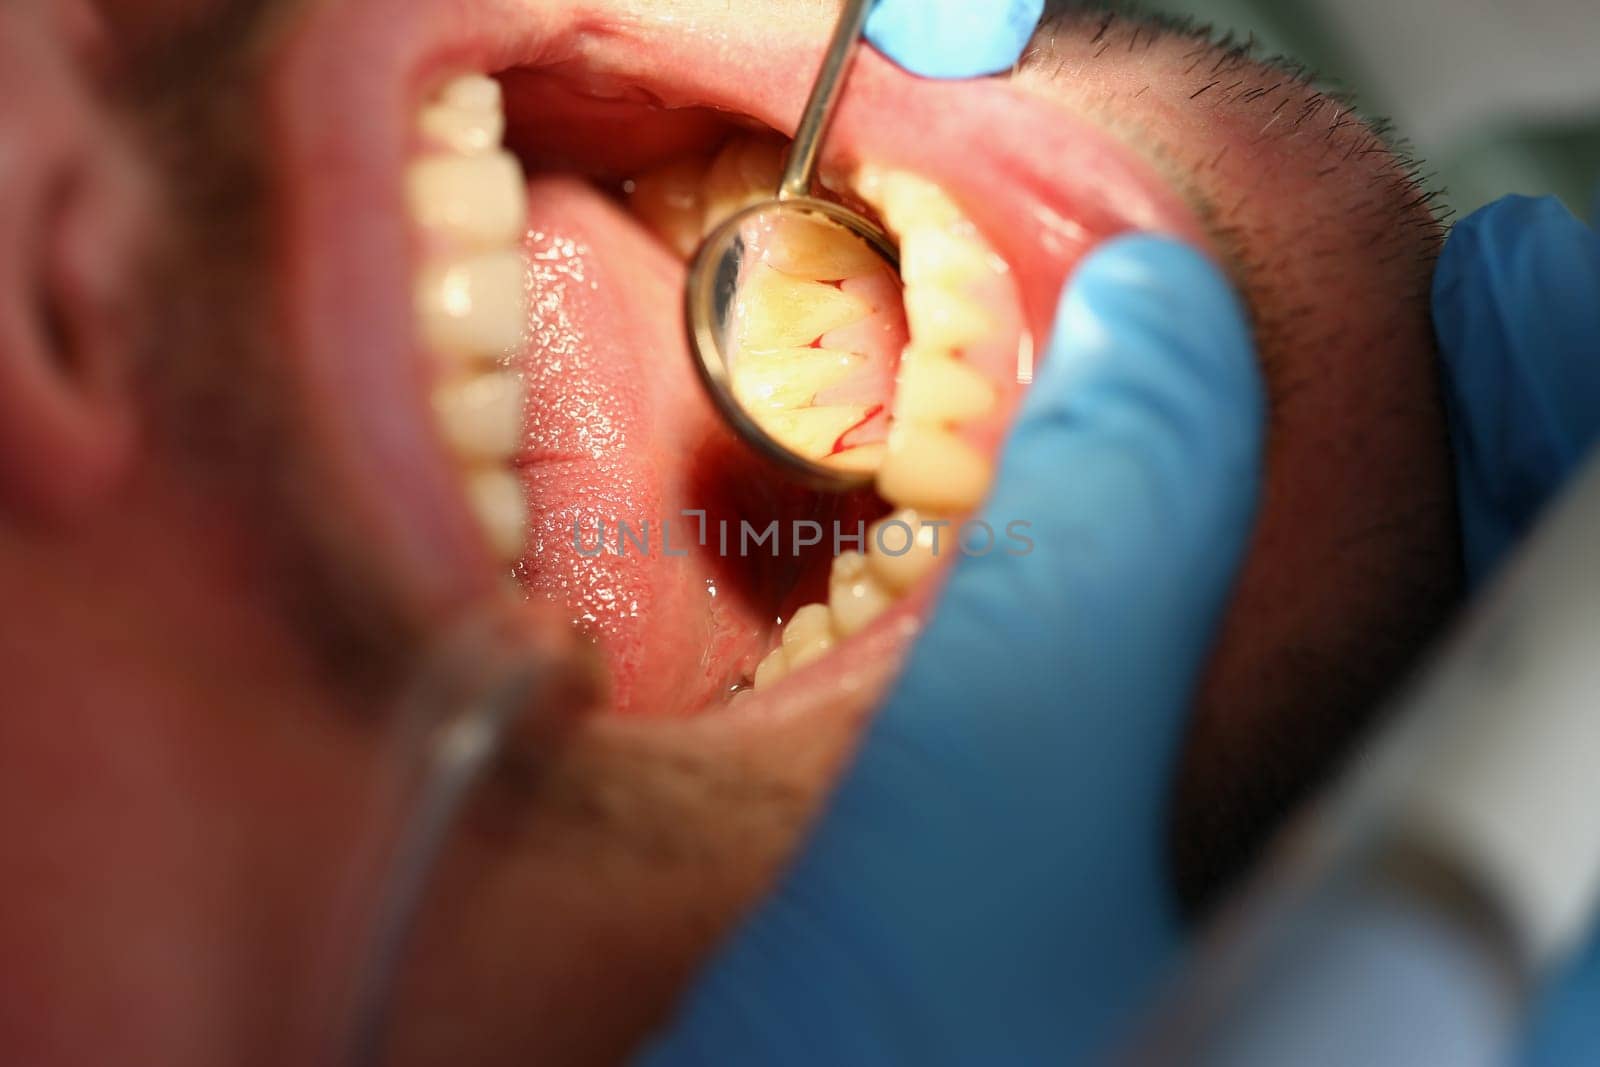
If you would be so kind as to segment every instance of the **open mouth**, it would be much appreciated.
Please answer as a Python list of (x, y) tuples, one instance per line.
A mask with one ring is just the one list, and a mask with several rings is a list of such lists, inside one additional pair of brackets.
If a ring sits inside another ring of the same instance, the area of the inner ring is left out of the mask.
[[(1000, 445), (1032, 372), (1032, 338), (1046, 336), (1062, 280), (1093, 245), (1127, 229), (1159, 230), (1205, 244), (1194, 214), (1142, 160), (1093, 125), (999, 80), (953, 85), (915, 80), (868, 52), (861, 56), (822, 161), (827, 195), (872, 212), (899, 244), (903, 285), (884, 279), (824, 234), (779, 235), (777, 259), (748, 294), (744, 344), (760, 353), (734, 386), (795, 449), (876, 469), (875, 490), (839, 497), (792, 485), (733, 439), (701, 392), (687, 350), (681, 312), (686, 259), (711, 226), (776, 189), (784, 151), (823, 45), (824, 24), (768, 38), (730, 12), (717, 24), (635, 14), (624, 19), (587, 4), (541, 13), (439, 4), (398, 16), (357, 5), (326, 17), (346, 23), (327, 38), (377, 42), (354, 99), (384, 102), (380, 118), (327, 110), (329, 54), (302, 48), (286, 84), (289, 146), (329, 179), (292, 191), (296, 317), (310, 335), (308, 373), (350, 392), (371, 384), (374, 403), (328, 424), (370, 462), (406, 472), (398, 493), (367, 490), (362, 499), (408, 532), (382, 548), (399, 565), (472, 572), (481, 588), (510, 570), (524, 596), (550, 600), (601, 647), (611, 668), (614, 711), (666, 715), (763, 705), (882, 682), (929, 609), (939, 572), (962, 554), (1015, 550), (1028, 516), (1001, 516), (1000, 528), (967, 522), (991, 486)], [(353, 153), (337, 176), (325, 168), (329, 151)]]

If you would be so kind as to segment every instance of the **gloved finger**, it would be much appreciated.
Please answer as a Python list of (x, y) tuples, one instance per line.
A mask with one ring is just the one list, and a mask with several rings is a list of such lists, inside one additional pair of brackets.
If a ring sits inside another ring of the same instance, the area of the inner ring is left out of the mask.
[[(985, 520), (998, 529), (1020, 521), (1036, 544), (1025, 556), (998, 551), (959, 562), (895, 692), (878, 717), (794, 870), (703, 979), (686, 1017), (663, 1046), (675, 1061), (742, 1062), (1071, 1062), (1136, 1005), (1177, 940), (1161, 862), (1161, 809), (1189, 690), (1246, 538), (1258, 482), (1262, 397), (1246, 323), (1233, 292), (1197, 253), (1168, 240), (1136, 235), (1109, 243), (1081, 265), (1060, 307), (1056, 339), (1009, 442)], [(884, 1026), (908, 1018), (915, 1024), (885, 1039)]]
[[(1048, 778), (1068, 754), (1039, 747), (1039, 740), (1088, 740), (1096, 750), (1057, 799), (1065, 803), (1094, 803), (1160, 776), (1161, 753), (1150, 751), (1149, 715), (1174, 716), (1182, 708), (1239, 558), (1256, 499), (1262, 417), (1261, 389), (1246, 321), (1235, 296), (1219, 273), (1198, 253), (1167, 239), (1139, 234), (1111, 242), (1084, 261), (1063, 298), (1051, 350), (1008, 444), (984, 520), (997, 529), (1023, 522), (1035, 548), (1024, 556), (998, 552), (959, 561), (884, 721), (921, 737), (924, 750), (943, 742), (950, 763), (1033, 771)], [(1014, 662), (1019, 670), (973, 670), (974, 663)], [(974, 715), (972, 701), (1006, 710), (1003, 715)], [(1153, 820), (1159, 798), (1147, 794), (1139, 802)]]
[(915, 74), (929, 78), (958, 79), (977, 77), (1009, 70), (1016, 64), (1039, 22), (1043, 9), (1043, 0), (876, 0), (864, 29), (868, 40), (893, 61)]
[(1479, 581), (1519, 539), (1600, 437), (1600, 237), (1553, 198), (1506, 197), (1458, 222), (1443, 250), (1432, 287), (1434, 320), (1443, 358), (1469, 574)]
[[(1084, 261), (1064, 297), (1048, 357), (1005, 451), (996, 487), (982, 518), (998, 531), (1022, 521), (1035, 548), (1025, 556), (998, 552), (959, 561), (893, 698), (879, 715), (828, 824), (861, 851), (849, 856), (818, 849), (847, 870), (892, 836), (911, 843), (884, 876), (902, 880), (904, 892), (930, 878), (961, 887), (960, 898), (1007, 898), (985, 929), (1006, 929), (1011, 917), (1038, 917), (1026, 898), (1048, 885), (1057, 905), (1088, 917), (1080, 937), (1156, 938), (1156, 930), (1133, 931), (1125, 920), (1137, 916), (1157, 926), (1166, 917), (1160, 831), (1169, 776), (1192, 686), (1240, 558), (1257, 498), (1263, 413), (1261, 386), (1245, 315), (1224, 278), (1198, 253), (1167, 239), (1141, 235), (1110, 242)], [(927, 809), (908, 813), (882, 803), (921, 767)], [(1115, 900), (1092, 899), (1098, 878), (1124, 887)], [(1106, 964), (1104, 991), (1114, 987), (1116, 964)], [(984, 938), (967, 948), (978, 957), (994, 942)], [(936, 846), (914, 832), (938, 827)], [(1100, 943), (1110, 959), (1129, 947)], [(1094, 954), (1058, 944), (1067, 956)]]

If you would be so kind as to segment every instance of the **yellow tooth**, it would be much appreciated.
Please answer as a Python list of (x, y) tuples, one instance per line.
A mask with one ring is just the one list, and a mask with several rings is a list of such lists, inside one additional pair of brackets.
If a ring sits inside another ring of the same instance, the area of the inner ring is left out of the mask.
[(878, 469), (886, 453), (886, 447), (881, 444), (870, 444), (847, 449), (841, 452), (826, 457), (825, 462), (830, 466), (845, 471), (859, 473), (872, 473)]
[(523, 342), (527, 321), (527, 295), (524, 258), (512, 250), (436, 262), (423, 270), (417, 284), (417, 307), (424, 337), (434, 351), (494, 358), (519, 348)]
[(472, 375), (436, 386), (432, 397), (437, 420), (448, 443), (457, 456), (469, 459), (508, 459), (516, 453), (522, 442), (524, 407), (521, 377), (508, 371)]
[(937, 228), (917, 227), (902, 234), (900, 239), (902, 276), (907, 284), (947, 290), (958, 290), (974, 281), (996, 273), (992, 253), (975, 240)]
[(502, 248), (521, 239), (527, 212), (525, 181), (518, 160), (502, 150), (482, 155), (469, 156), (440, 154), (424, 157), (412, 163), (407, 177), (412, 216), (420, 226), (451, 239), (480, 248)]
[(981, 342), (992, 334), (995, 325), (986, 313), (974, 303), (947, 290), (929, 286), (907, 284), (903, 296), (909, 331), (914, 342), (921, 346), (960, 350)]
[(834, 286), (791, 277), (762, 263), (752, 267), (738, 292), (735, 328), (737, 349), (743, 351), (806, 347), (829, 331), (858, 322), (871, 313), (871, 306), (863, 300)]
[(781, 444), (800, 455), (818, 460), (828, 457), (840, 437), (864, 418), (868, 408), (857, 405), (826, 405), (787, 410), (769, 410), (755, 413), (761, 427)]
[(774, 195), (782, 172), (782, 148), (773, 142), (757, 139), (738, 139), (724, 147), (708, 169), (704, 187), (705, 212), (701, 233), (706, 234), (737, 211)]
[(931, 425), (900, 420), (889, 434), (887, 454), (876, 478), (879, 494), (895, 505), (951, 514), (967, 513), (981, 502), (992, 480), (990, 462), (975, 449), (950, 431)]
[(498, 81), (481, 75), (468, 75), (453, 80), (445, 85), (431, 102), (422, 109), (419, 116), (419, 127), (423, 135), (463, 155), (483, 154), (499, 146), (504, 136), (505, 123), (501, 90)]
[(933, 570), (940, 559), (945, 559), (958, 549), (955, 543), (956, 530), (953, 524), (934, 525), (938, 520), (936, 516), (904, 507), (873, 526), (869, 532), (866, 562), (870, 574), (891, 594), (904, 593)]
[(661, 239), (686, 259), (700, 244), (703, 216), (702, 185), (706, 172), (706, 162), (696, 159), (673, 161), (635, 179), (629, 198), (630, 209)]
[(786, 676), (790, 669), (784, 647), (778, 647), (769, 652), (761, 661), (755, 671), (752, 684), (754, 688), (759, 689), (772, 685)]
[(821, 604), (811, 604), (798, 609), (785, 629), (782, 638), (782, 647), (791, 670), (798, 670), (820, 658), (832, 648), (835, 640), (830, 612), (826, 606)]
[(839, 227), (812, 218), (791, 215), (783, 217), (774, 230), (771, 244), (766, 250), (765, 261), (779, 270), (795, 276), (818, 280), (840, 280), (867, 275), (881, 268), (882, 261), (865, 242)]
[(492, 547), (506, 561), (514, 561), (522, 554), (528, 511), (522, 488), (513, 472), (499, 467), (486, 467), (469, 471), (466, 480), (468, 500)]
[(745, 407), (787, 409), (809, 405), (817, 393), (842, 380), (860, 361), (860, 357), (850, 352), (824, 349), (801, 348), (741, 354), (734, 363), (731, 374), (735, 396)]
[(964, 423), (988, 414), (995, 402), (995, 390), (981, 372), (941, 351), (911, 347), (904, 353), (897, 379), (894, 407), (895, 418), (930, 423)]
[(829, 582), (829, 608), (835, 630), (842, 637), (849, 637), (863, 629), (892, 605), (894, 599), (871, 574), (866, 558), (862, 553), (852, 551), (841, 554), (834, 561)]
[(905, 172), (888, 170), (868, 165), (861, 168), (857, 174), (856, 187), (862, 197), (877, 208), (890, 228), (897, 233), (908, 233), (915, 229), (964, 225), (966, 221), (960, 210), (946, 194), (930, 181)]

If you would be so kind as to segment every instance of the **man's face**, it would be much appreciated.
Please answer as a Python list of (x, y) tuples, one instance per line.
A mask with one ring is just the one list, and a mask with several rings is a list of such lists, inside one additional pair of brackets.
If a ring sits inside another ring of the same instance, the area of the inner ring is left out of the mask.
[[(737, 448), (697, 389), (679, 323), (686, 233), (768, 176), (759, 146), (791, 135), (835, 5), (674, 0), (182, 2), (156, 6), (105, 0), (97, 12), (25, 8), (8, 15), (49, 103), (0, 96), (0, 128), (41, 173), (89, 176), (0, 209), (42, 219), (38, 237), (4, 248), (0, 360), (14, 393), (67, 413), (11, 426), (31, 465), (4, 466), (3, 665), (23, 683), (0, 725), (0, 745), (37, 767), (0, 784), (0, 810), (45, 810), (36, 821), (0, 824), (0, 848), (36, 876), (10, 884), (0, 936), (22, 991), (106, 1014), (98, 1035), (166, 1063), (241, 1061), (240, 1046), (305, 1062), (331, 1032), (307, 1005), (337, 985), (358, 934), (346, 919), (376, 897), (378, 865), (357, 862), (393, 825), (369, 794), (394, 768), (395, 709), (441, 635), (511, 586), (535, 636), (560, 643), (570, 624), (598, 646), (611, 680), (607, 703), (555, 738), (517, 748), (474, 803), (440, 867), (397, 989), (396, 1062), (510, 1062), (617, 1057), (665, 1013), (693, 967), (789, 857), (936, 596), (937, 572), (889, 588), (858, 625), (835, 621), (832, 651), (740, 695), (798, 607), (831, 598), (828, 546), (795, 560), (696, 543), (686, 509), (731, 523), (876, 520), (894, 503), (937, 515), (960, 512), (947, 478), (910, 473), (875, 497), (835, 500), (790, 487)], [(1197, 901), (1240, 867), (1273, 819), (1328, 766), (1446, 608), (1457, 583), (1453, 511), (1424, 294), (1439, 229), (1411, 172), (1359, 117), (1288, 72), (1177, 28), (1080, 11), (1050, 19), (1014, 76), (954, 84), (922, 82), (863, 54), (830, 139), (824, 172), (905, 230), (867, 170), (930, 184), (922, 209), (983, 252), (972, 296), (993, 402), (964, 441), (991, 457), (1019, 391), (1016, 353), (1047, 337), (1060, 285), (1094, 244), (1128, 229), (1157, 229), (1199, 244), (1227, 268), (1248, 302), (1271, 401), (1266, 488), (1254, 543), (1199, 696), (1173, 807), (1175, 879)], [(496, 75), (504, 95), (505, 143), (526, 176), (527, 215), (507, 234), (492, 165), (416, 170), (439, 158), (495, 159), (470, 74)], [(57, 301), (76, 289), (39, 264), (88, 225), (106, 300)], [(95, 1051), (44, 1014), (14, 1023), (9, 1047)], [(654, 550), (579, 551), (621, 522), (656, 527)], [(161, 962), (136, 998), (96, 952)], [(678, 519), (684, 557), (662, 551), (661, 522)], [(45, 487), (27, 479), (40, 464), (60, 473)], [(453, 83), (456, 112), (430, 111)]]

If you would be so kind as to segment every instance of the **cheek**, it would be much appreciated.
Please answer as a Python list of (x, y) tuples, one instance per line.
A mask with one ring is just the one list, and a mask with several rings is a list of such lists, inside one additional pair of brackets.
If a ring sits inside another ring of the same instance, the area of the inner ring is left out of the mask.
[[(75, 17), (92, 8), (109, 37), (123, 45), (137, 45), (165, 38), (192, 28), (217, 15), (228, 6), (225, 0), (92, 0), (75, 0), (67, 5)], [(90, 16), (85, 13), (78, 21), (88, 22)]]
[[(1460, 590), (1460, 562), (1447, 440), (1425, 325), (1391, 316), (1387, 342), (1358, 330), (1357, 344), (1319, 345), (1286, 337), (1270, 354), (1269, 388), (1273, 401), (1264, 492), (1253, 542), (1201, 693), (1178, 787), (1172, 830), (1176, 873), (1188, 899), (1205, 899), (1246, 862), (1264, 834), (1331, 769), (1443, 620)], [(1327, 335), (1333, 315), (1307, 317)]]

